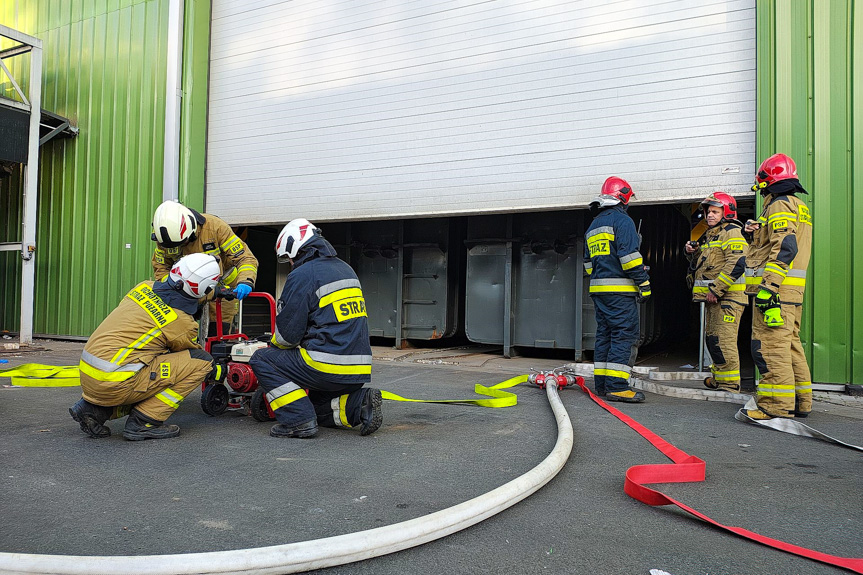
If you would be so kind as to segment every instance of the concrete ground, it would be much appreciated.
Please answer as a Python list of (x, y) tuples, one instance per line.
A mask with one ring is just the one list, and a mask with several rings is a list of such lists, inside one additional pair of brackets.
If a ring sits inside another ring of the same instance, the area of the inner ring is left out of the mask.
[[(213, 418), (200, 411), (200, 392), (193, 393), (170, 420), (183, 428), (178, 439), (132, 443), (121, 439), (122, 422), (111, 422), (112, 437), (98, 441), (84, 437), (66, 410), (80, 395), (80, 388), (0, 388), (0, 551), (43, 554), (136, 555), (229, 550), (308, 540), (377, 527), (418, 517), (476, 497), (532, 469), (554, 447), (556, 428), (544, 391), (521, 384), (516, 407), (498, 409), (456, 405), (385, 402), (383, 428), (365, 439), (353, 431), (325, 429), (313, 440), (281, 440), (268, 437), (268, 425), (232, 412)], [(623, 477), (630, 465), (668, 462), (657, 450), (575, 388), (560, 394), (573, 422), (575, 441), (569, 461), (557, 477), (531, 497), (473, 527), (419, 547), (358, 563), (316, 571), (320, 574), (482, 573), (643, 574), (659, 568), (673, 575), (710, 574), (843, 573), (839, 569), (762, 546), (716, 529), (672, 507), (648, 507), (623, 493)], [(760, 428), (732, 419), (738, 405), (648, 393), (645, 405), (614, 405), (681, 449), (708, 462), (706, 482), (657, 485), (661, 491), (718, 521), (826, 553), (863, 558), (862, 453), (838, 446)], [(549, 369), (567, 362), (563, 360), (500, 357), (499, 351), (473, 348), (401, 351), (375, 347), (374, 385), (409, 398), (473, 398), (473, 383), (491, 385), (533, 368)], [(807, 424), (849, 443), (863, 446), (863, 405), (819, 401)], [(0, 353), (10, 366), (25, 363), (76, 364), (82, 343), (38, 341), (35, 351)], [(662, 383), (698, 389), (697, 380)]]

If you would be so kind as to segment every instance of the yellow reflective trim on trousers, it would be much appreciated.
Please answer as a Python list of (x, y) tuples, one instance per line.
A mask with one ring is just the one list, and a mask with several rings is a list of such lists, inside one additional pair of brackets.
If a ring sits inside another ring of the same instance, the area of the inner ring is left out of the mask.
[(795, 385), (784, 385), (780, 384), (766, 385), (759, 384), (757, 390), (757, 395), (777, 397), (793, 397), (795, 394)]
[(155, 396), (169, 406), (175, 409), (179, 407), (179, 404), (183, 401), (184, 397), (171, 389), (167, 388)]
[(325, 373), (345, 375), (358, 375), (371, 374), (372, 366), (368, 364), (352, 365), (341, 365), (319, 362), (311, 358), (305, 349), (300, 348), (301, 355), (306, 364), (314, 369)]
[(590, 286), (589, 291), (591, 293), (618, 292), (637, 293), (639, 289), (635, 286), (629, 285), (601, 285), (599, 286)]
[(785, 277), (782, 283), (783, 286), (798, 286), (802, 287), (805, 286), (806, 280), (805, 278), (791, 277)]
[(599, 375), (611, 377), (616, 377), (624, 379), (629, 379), (630, 374), (624, 371), (605, 369), (594, 369), (594, 375)]
[(625, 270), (631, 269), (637, 266), (642, 265), (643, 265), (643, 258), (638, 258), (634, 260), (633, 260), (622, 265), (622, 269)]
[(15, 367), (0, 369), (0, 377), (10, 377), (12, 386), (25, 387), (71, 387), (80, 385), (80, 372), (77, 366), (64, 366), (60, 367), (31, 363)]
[(270, 407), (274, 411), (282, 407), (307, 396), (306, 391), (302, 389), (298, 389), (281, 396), (270, 403)]
[(122, 371), (106, 372), (93, 367), (82, 360), (79, 363), (79, 368), (81, 372), (99, 381), (112, 382), (122, 382), (136, 375), (137, 372), (133, 371)]
[(343, 426), (348, 428), (352, 427), (349, 423), (347, 419), (346, 406), (348, 395), (344, 394), (339, 397), (339, 417), (341, 422)]
[(319, 301), (319, 308), (323, 308), (330, 304), (339, 300), (351, 297), (361, 297), (363, 296), (361, 288), (352, 287), (354, 288), (347, 288), (336, 291), (323, 297)]
[(517, 396), (513, 393), (502, 390), (519, 385), (528, 381), (528, 375), (519, 375), (491, 387), (487, 387), (480, 384), (475, 384), (474, 388), (474, 392), (480, 395), (490, 396), (492, 399), (463, 399), (441, 400), (426, 400), (406, 398), (381, 389), (383, 399), (395, 401), (427, 403), (454, 404), (466, 404), (494, 408), (500, 408), (513, 406), (517, 404)]

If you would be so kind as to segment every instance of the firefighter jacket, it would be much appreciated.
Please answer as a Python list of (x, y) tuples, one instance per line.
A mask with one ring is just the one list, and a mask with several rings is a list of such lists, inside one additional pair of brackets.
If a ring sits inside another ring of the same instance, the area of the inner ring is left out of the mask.
[[(258, 266), (258, 261), (246, 245), (233, 231), (230, 226), (218, 217), (208, 214), (201, 214), (193, 210), (198, 226), (195, 239), (184, 246), (169, 248), (157, 243), (151, 262), (156, 280), (162, 280), (167, 276), (174, 264), (183, 256), (194, 253), (204, 253), (215, 256), (219, 259), (220, 267), (223, 273), (231, 267), (235, 267), (236, 275), (225, 279), (224, 283), (233, 288), (243, 282), (254, 288)], [(236, 313), (238, 305), (236, 301), (222, 301), (223, 314), (224, 318), (232, 318)], [(211, 306), (211, 313), (215, 313), (215, 308)]]
[(742, 226), (738, 221), (723, 221), (705, 231), (699, 241), (700, 251), (690, 255), (690, 271), (693, 282), (692, 287), (693, 301), (697, 302), (706, 301), (708, 291), (713, 293), (717, 298), (731, 300), (744, 305), (749, 302), (745, 293), (746, 281), (745, 277), (747, 245), (742, 233)]
[(613, 294), (635, 296), (638, 292), (637, 286), (650, 280), (639, 251), (640, 240), (633, 221), (622, 205), (618, 204), (601, 210), (591, 223), (585, 234), (584, 268), (590, 277), (590, 294)]
[(112, 383), (121, 382), (135, 376), (138, 371), (148, 365), (158, 356), (165, 353), (200, 348), (197, 342), (198, 324), (192, 317), (198, 306), (198, 302), (162, 282), (144, 281), (129, 291), (114, 311), (106, 317), (89, 339), (83, 351), (79, 366), (82, 378), (89, 378), (91, 382)]
[(294, 262), (294, 268), (288, 275), (277, 306), (276, 328), (271, 341), (276, 346), (282, 348), (299, 347), (302, 360), (313, 369), (327, 374), (345, 376), (342, 380), (363, 383), (370, 381), (372, 355), (369, 337), (366, 307), (360, 283), (355, 273), (348, 264), (337, 258), (334, 248), (321, 236), (314, 236), (302, 249), (302, 253)]
[(810, 209), (794, 193), (807, 193), (795, 178), (781, 181), (766, 188), (763, 210), (757, 221), (761, 225), (754, 233), (747, 261), (747, 293), (755, 295), (762, 289), (778, 294), (781, 303), (802, 304), (808, 266), (811, 253), (812, 229), (812, 215)]

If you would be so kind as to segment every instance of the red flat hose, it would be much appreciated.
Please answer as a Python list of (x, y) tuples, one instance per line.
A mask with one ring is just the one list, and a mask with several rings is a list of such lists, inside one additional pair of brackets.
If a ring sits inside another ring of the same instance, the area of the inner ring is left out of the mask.
[(850, 558), (836, 556), (812, 550), (758, 534), (740, 527), (729, 526), (722, 524), (657, 490), (647, 487), (648, 484), (668, 483), (700, 482), (705, 480), (706, 464), (702, 459), (682, 451), (630, 417), (607, 404), (589, 390), (581, 378), (576, 383), (601, 407), (616, 417), (639, 434), (673, 462), (673, 464), (636, 465), (628, 469), (625, 476), (624, 490), (627, 495), (650, 506), (674, 505), (694, 516), (717, 527), (762, 544), (790, 553), (863, 574), (863, 558)]

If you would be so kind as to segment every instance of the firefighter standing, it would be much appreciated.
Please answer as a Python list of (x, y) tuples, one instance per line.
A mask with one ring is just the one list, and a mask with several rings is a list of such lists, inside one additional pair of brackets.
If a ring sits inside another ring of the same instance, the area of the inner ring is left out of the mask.
[(692, 290), (694, 302), (706, 302), (706, 321), (705, 340), (712, 359), (711, 374), (705, 381), (706, 387), (737, 393), (740, 389), (740, 366), (737, 342), (740, 319), (748, 300), (745, 291), (745, 274), (747, 243), (742, 234), (742, 225), (737, 219), (737, 204), (733, 197), (723, 192), (715, 192), (702, 201), (701, 205), (708, 228), (697, 242), (688, 242), (684, 248), (690, 259), (690, 268), (693, 281)]
[[(194, 253), (203, 253), (216, 256), (220, 263), (223, 273), (233, 265), (237, 276), (225, 278), (223, 282), (232, 289), (237, 299), (242, 300), (252, 291), (256, 281), (258, 262), (248, 247), (233, 231), (229, 225), (216, 216), (199, 213), (175, 201), (168, 200), (159, 205), (154, 213), (151, 239), (157, 243), (151, 262), (156, 280), (164, 278), (173, 265), (183, 256)], [(226, 333), (238, 309), (238, 302), (222, 300), (222, 320)], [(210, 303), (209, 316), (215, 322), (215, 303)]]
[(645, 401), (644, 394), (629, 387), (629, 380), (638, 350), (637, 345), (640, 334), (640, 324), (638, 304), (647, 301), (651, 293), (648, 273), (639, 250), (640, 239), (633, 221), (626, 211), (628, 203), (634, 192), (625, 180), (612, 176), (603, 183), (600, 196), (590, 204), (592, 212), (598, 212), (585, 234), (585, 268), (590, 277), (590, 295), (594, 304), (597, 324), (594, 357), (594, 377), (596, 393), (610, 401), (636, 403)]
[(83, 398), (68, 410), (84, 433), (94, 438), (110, 437), (110, 429), (104, 425), (106, 421), (129, 415), (123, 433), (124, 438), (130, 440), (161, 439), (179, 436), (179, 426), (162, 424), (178, 407), (185, 397), (217, 369), (211, 356), (196, 343), (198, 326), (193, 316), (200, 306), (198, 299), (204, 297), (218, 285), (220, 266), (214, 257), (202, 254), (184, 256), (170, 271), (165, 282), (144, 281), (135, 286), (90, 337), (83, 351), (79, 366)]
[(371, 380), (372, 357), (365, 304), (359, 280), (349, 265), (336, 257), (336, 251), (322, 236), (316, 227), (305, 219), (296, 219), (287, 224), (278, 236), (275, 250), (279, 261), (292, 263), (293, 269), (288, 275), (279, 301), (275, 332), (271, 341), (273, 347), (259, 350), (251, 357), (250, 364), (278, 421), (271, 429), (270, 435), (276, 437), (310, 438), (317, 434), (319, 424), (328, 427), (359, 427), (362, 436), (374, 433), (382, 424), (381, 391), (363, 386)]
[(753, 295), (752, 353), (753, 359), (762, 376), (757, 388), (758, 409), (746, 411), (748, 416), (755, 419), (806, 417), (812, 409), (812, 392), (810, 371), (799, 337), (801, 315), (807, 268), (810, 258), (812, 231), (812, 215), (810, 209), (795, 194), (808, 193), (799, 182), (795, 163), (789, 156), (780, 153), (766, 158), (759, 168), (753, 188), (764, 197), (763, 210), (757, 221), (748, 221), (745, 230), (753, 234), (748, 260), (747, 279), (747, 293)]

